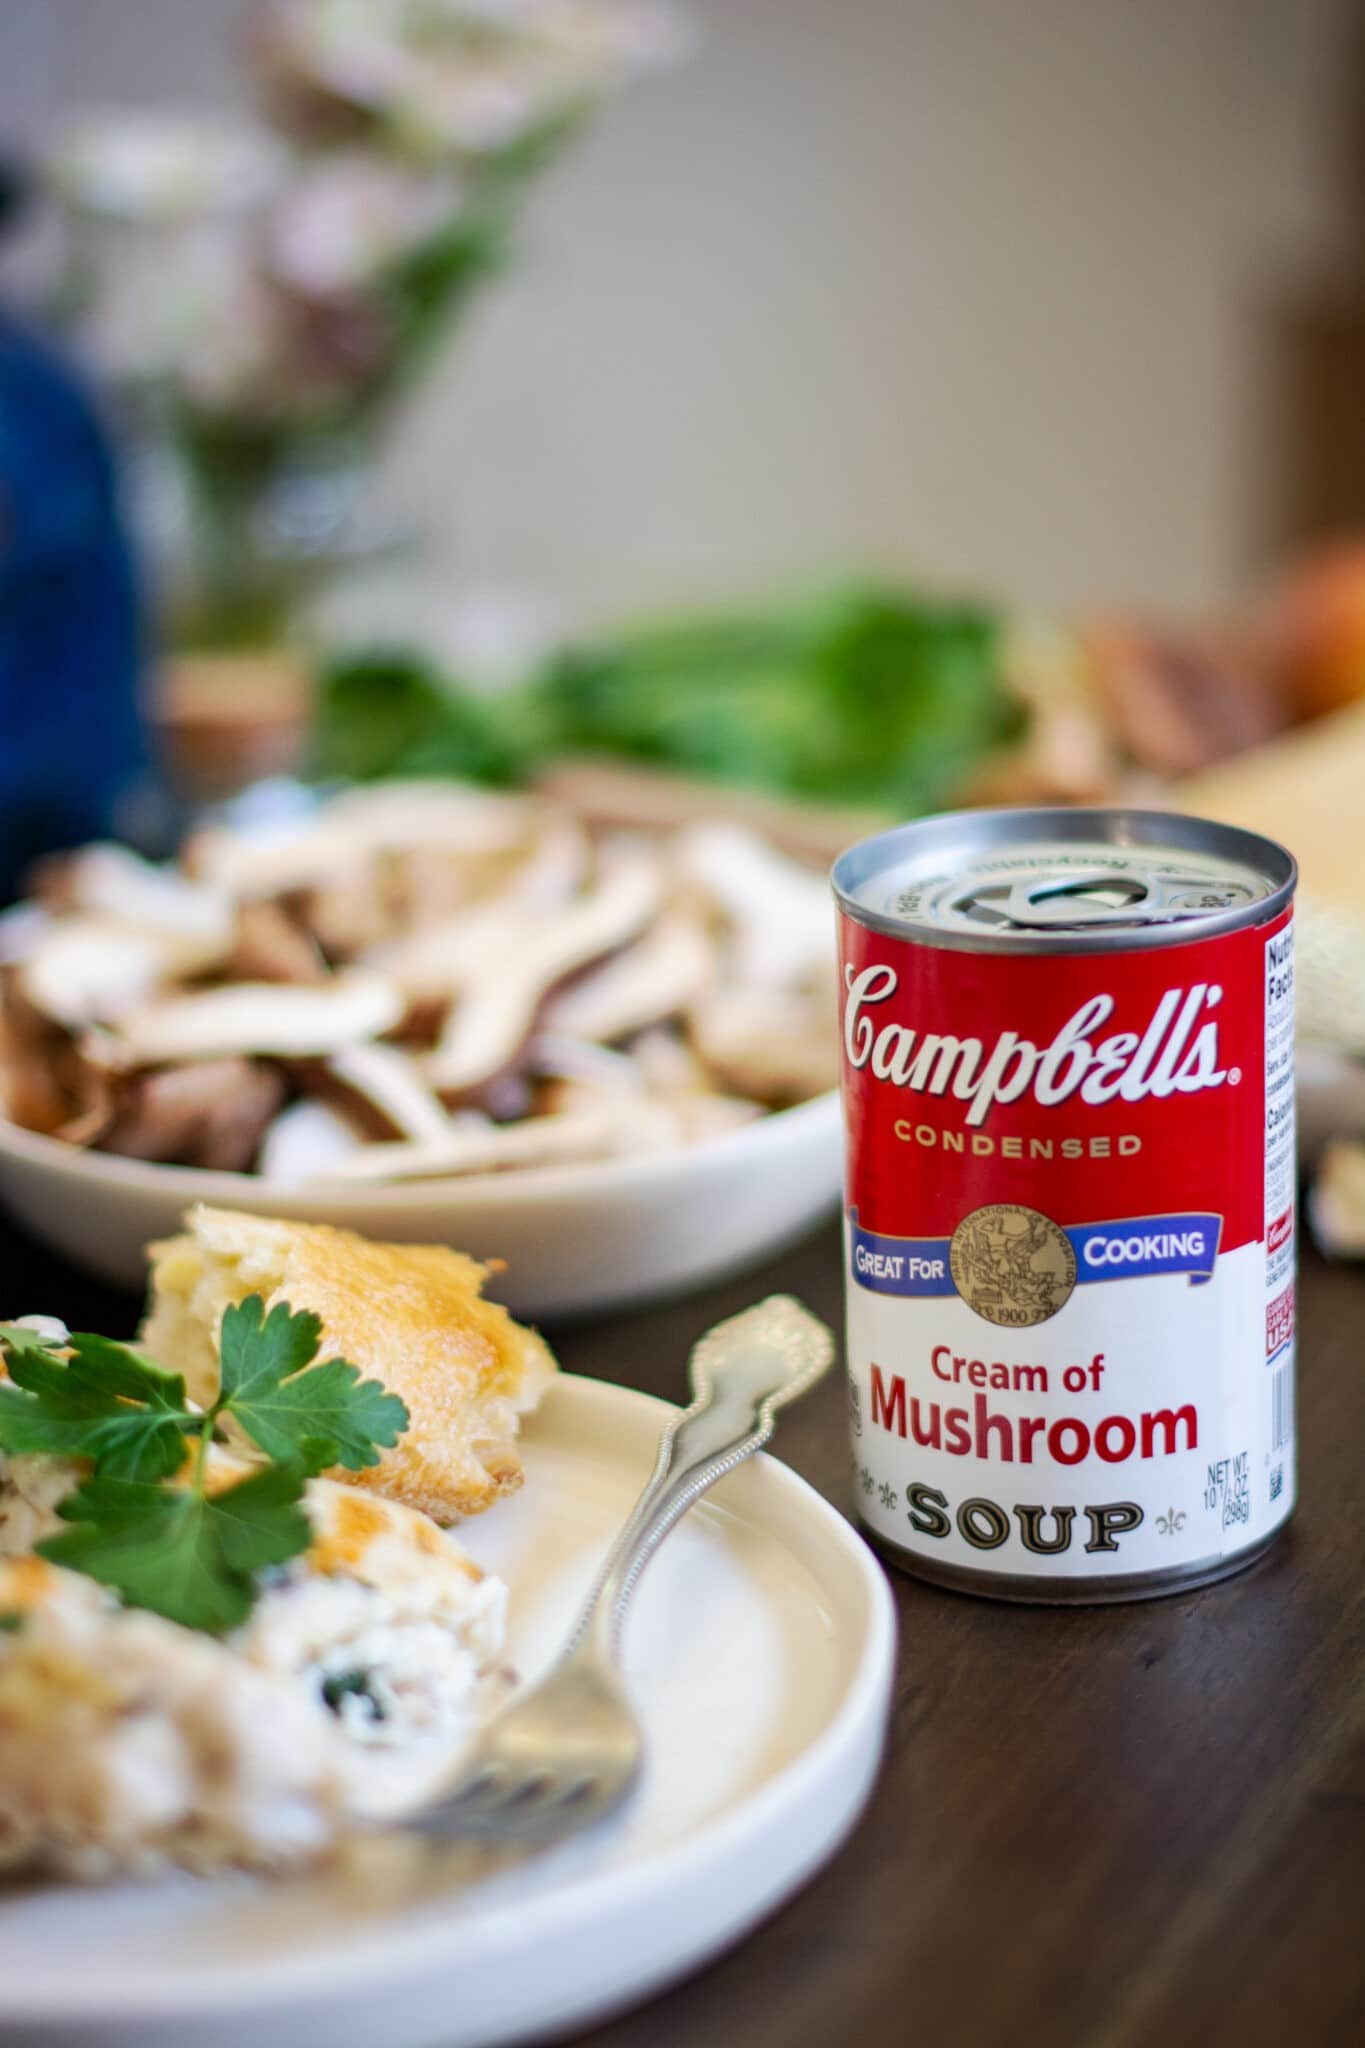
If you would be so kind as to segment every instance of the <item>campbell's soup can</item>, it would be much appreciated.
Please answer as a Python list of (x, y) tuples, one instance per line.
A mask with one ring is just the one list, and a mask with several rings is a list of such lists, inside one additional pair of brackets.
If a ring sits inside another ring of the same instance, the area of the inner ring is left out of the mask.
[(1297, 870), (1289, 853), (1262, 837), (1194, 818), (1129, 810), (1035, 810), (953, 814), (912, 823), (855, 846), (837, 862), (846, 1177), (847, 1343), (856, 1494), (862, 1523), (891, 1562), (950, 1587), (1024, 1601), (1103, 1601), (1158, 1595), (1224, 1577), (1259, 1556), (1295, 1505), (1294, 1381), (1295, 1211), (1292, 899)]

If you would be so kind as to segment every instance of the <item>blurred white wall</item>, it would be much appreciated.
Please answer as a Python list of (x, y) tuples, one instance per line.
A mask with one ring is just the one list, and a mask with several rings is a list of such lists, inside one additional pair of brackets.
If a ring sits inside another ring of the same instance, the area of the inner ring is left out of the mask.
[[(880, 562), (1045, 603), (1135, 598), (1185, 605), (1224, 599), (1245, 580), (1267, 429), (1263, 318), (1285, 280), (1334, 258), (1344, 237), (1332, 134), (1355, 10), (1349, 0), (692, 0), (706, 33), (692, 65), (621, 100), (545, 188), (527, 224), (520, 268), (487, 299), (409, 415), (393, 455), (391, 488), (428, 522), (438, 571), (461, 583), (530, 584), (576, 606), (616, 606), (821, 568)], [(250, 0), (4, 0), (0, 7), (0, 119), (9, 133), (32, 137), (55, 110), (85, 100), (240, 95), (231, 52)]]

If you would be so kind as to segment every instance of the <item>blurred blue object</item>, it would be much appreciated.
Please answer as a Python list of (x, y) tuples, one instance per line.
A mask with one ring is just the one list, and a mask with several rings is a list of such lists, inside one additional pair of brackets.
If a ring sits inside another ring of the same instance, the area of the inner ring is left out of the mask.
[(94, 409), (73, 372), (47, 342), (0, 311), (0, 902), (13, 893), (25, 865), (38, 854), (125, 830), (140, 788), (148, 782), (148, 757), (138, 698), (143, 639), (138, 585), (118, 505), (113, 460)]

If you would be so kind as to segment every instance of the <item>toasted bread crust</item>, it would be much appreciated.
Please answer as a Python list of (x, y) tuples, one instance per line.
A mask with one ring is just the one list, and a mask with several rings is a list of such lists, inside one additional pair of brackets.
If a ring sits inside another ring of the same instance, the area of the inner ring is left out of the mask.
[(142, 1339), (154, 1353), (185, 1374), (192, 1396), (205, 1401), (217, 1391), (217, 1331), (224, 1307), (253, 1293), (316, 1313), (322, 1320), (322, 1357), (340, 1354), (401, 1397), (409, 1409), (409, 1429), (369, 1470), (335, 1475), (446, 1522), (479, 1512), (521, 1484), (522, 1466), (517, 1444), (519, 1417), (536, 1403), (556, 1367), (542, 1340), (480, 1294), (488, 1268), (443, 1246), (381, 1244), (330, 1226), (290, 1222), (201, 1207), (191, 1212), (186, 1233), (151, 1247), (152, 1291)]

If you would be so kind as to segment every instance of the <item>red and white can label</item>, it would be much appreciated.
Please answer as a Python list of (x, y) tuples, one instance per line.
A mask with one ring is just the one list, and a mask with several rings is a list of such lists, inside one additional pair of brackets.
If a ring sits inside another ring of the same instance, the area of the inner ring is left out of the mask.
[(1293, 1508), (1294, 1160), (1292, 912), (1271, 922), (1167, 947), (1071, 954), (980, 952), (926, 945), (841, 919), (841, 999), (848, 1154), (846, 1229), (850, 1394), (860, 1514), (872, 1530), (929, 1562), (1028, 1578), (1188, 1574), (1262, 1542)]

